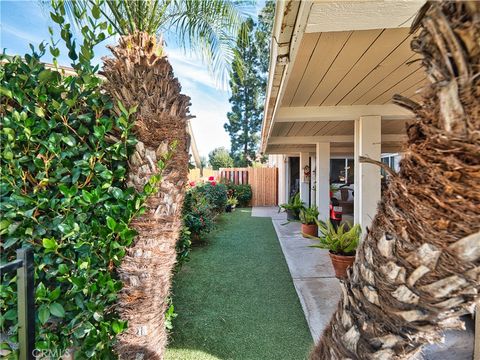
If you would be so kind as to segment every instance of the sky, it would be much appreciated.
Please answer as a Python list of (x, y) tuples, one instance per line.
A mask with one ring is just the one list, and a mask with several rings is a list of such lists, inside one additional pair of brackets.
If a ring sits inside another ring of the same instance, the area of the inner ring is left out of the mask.
[[(190, 113), (197, 117), (191, 120), (195, 139), (201, 156), (207, 157), (209, 152), (217, 147), (223, 146), (228, 149), (230, 145), (229, 137), (223, 126), (227, 119), (226, 114), (230, 110), (228, 86), (220, 84), (209, 71), (206, 65), (194, 54), (186, 53), (173, 41), (169, 41), (167, 37), (167, 47), (166, 51), (174, 70), (175, 75), (179, 78), (183, 93), (191, 97)], [(6, 49), (6, 53), (10, 55), (23, 55), (30, 52), (29, 43), (36, 47), (43, 41), (50, 42), (49, 25), (58, 34), (58, 26), (51, 20), (47, 10), (42, 8), (39, 1), (10, 1), (0, 0), (1, 33), (0, 42), (1, 49)], [(115, 43), (116, 38), (112, 37), (95, 47), (95, 62), (100, 62), (102, 57), (110, 54), (105, 45)], [(249, 11), (254, 17), (261, 10), (264, 0), (257, 2), (256, 6)], [(58, 60), (60, 65), (70, 66), (65, 50)], [(43, 60), (51, 63), (51, 57), (48, 51)], [(61, 39), (57, 34), (56, 39)]]

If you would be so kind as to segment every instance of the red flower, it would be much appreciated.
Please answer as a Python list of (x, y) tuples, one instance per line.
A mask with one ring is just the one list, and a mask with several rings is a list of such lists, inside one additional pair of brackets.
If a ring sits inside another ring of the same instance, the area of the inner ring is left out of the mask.
[(189, 185), (192, 187), (195, 187), (195, 181), (191, 181), (190, 183), (189, 181)]
[(214, 181), (214, 176), (210, 176), (208, 180), (210, 181)]
[(212, 186), (216, 186), (216, 182), (215, 181), (211, 181), (210, 183)]

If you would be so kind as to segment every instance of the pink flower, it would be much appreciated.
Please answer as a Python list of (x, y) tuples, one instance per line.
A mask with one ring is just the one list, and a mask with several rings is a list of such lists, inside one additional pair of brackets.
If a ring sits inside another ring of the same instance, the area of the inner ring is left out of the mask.
[(195, 181), (191, 181), (190, 183), (189, 181), (189, 185), (192, 187), (195, 187)]
[(210, 181), (214, 181), (214, 179), (215, 181), (214, 176), (210, 176), (208, 180)]

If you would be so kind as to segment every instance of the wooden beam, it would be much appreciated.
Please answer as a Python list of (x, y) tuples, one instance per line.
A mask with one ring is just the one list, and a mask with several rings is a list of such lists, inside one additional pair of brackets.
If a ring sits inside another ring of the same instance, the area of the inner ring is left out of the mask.
[(281, 107), (277, 112), (275, 118), (275, 122), (282, 122), (335, 121), (352, 121), (364, 116), (381, 116), (383, 120), (405, 120), (413, 118), (413, 113), (395, 104), (386, 104), (384, 105), (358, 105), (336, 106), (321, 106), (299, 107)]
[(319, 1), (315, 3), (311, 10), (306, 29), (306, 32), (318, 32), (349, 31), (409, 27), (416, 14), (425, 2), (425, 0), (403, 0), (387, 1), (383, 0), (357, 1), (348, 0), (344, 1), (332, 0), (328, 1)]
[[(307, 144), (313, 144), (325, 142), (326, 143), (332, 143), (336, 142), (341, 143), (354, 143), (354, 135), (332, 135), (330, 136), (278, 136), (270, 137), (267, 145), (283, 145), (296, 144), (300, 145)], [(403, 134), (382, 134), (382, 142), (403, 142), (407, 137)]]

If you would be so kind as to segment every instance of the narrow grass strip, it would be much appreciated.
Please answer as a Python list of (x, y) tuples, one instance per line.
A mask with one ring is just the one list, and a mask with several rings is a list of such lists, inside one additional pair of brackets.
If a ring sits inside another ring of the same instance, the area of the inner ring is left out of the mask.
[(286, 263), (270, 218), (252, 218), (250, 209), (239, 209), (233, 213), (222, 215), (219, 219), (218, 229), (212, 234), (207, 245), (195, 248), (191, 255), (191, 259), (176, 276), (174, 287), (174, 302), (176, 311), (179, 315), (174, 322), (174, 330), (166, 356), (166, 360), (259, 359), (291, 360), (305, 359), (312, 345), (312, 339)]

